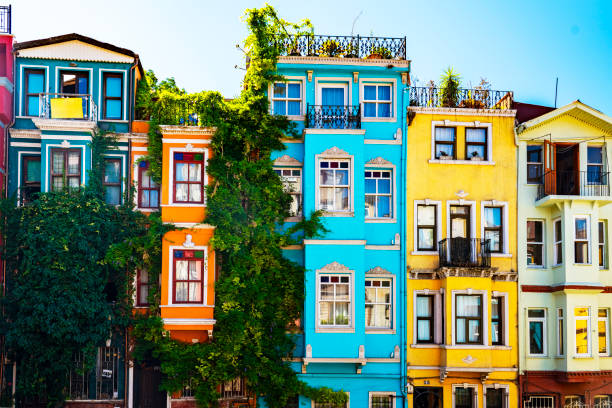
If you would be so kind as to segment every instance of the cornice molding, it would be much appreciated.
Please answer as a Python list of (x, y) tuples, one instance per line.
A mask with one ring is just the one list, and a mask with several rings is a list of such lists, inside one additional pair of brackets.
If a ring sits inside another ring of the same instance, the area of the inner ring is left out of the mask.
[(513, 117), (516, 115), (516, 110), (508, 109), (510, 110), (502, 109), (484, 109), (462, 108), (433, 107), (432, 107), (407, 107), (408, 111), (422, 114), (453, 115), (478, 116), (490, 116)]
[(326, 157), (345, 157), (350, 156), (350, 154), (344, 150), (340, 149), (336, 146), (333, 147), (328, 149), (321, 153), (320, 155)]
[(22, 129), (10, 128), (9, 131), (11, 138), (37, 139), (41, 139), (41, 131), (38, 129)]
[(34, 124), (39, 130), (56, 131), (77, 131), (93, 133), (97, 128), (97, 124), (95, 121), (73, 120), (54, 119), (42, 118), (31, 118)]
[(392, 165), (394, 164), (380, 156), (370, 160), (365, 164), (368, 165), (384, 165), (389, 166), (387, 165)]
[(215, 134), (216, 128), (212, 127), (192, 126), (165, 125), (160, 126), (163, 136), (175, 135), (179, 135), (183, 136), (185, 135), (198, 136), (211, 136)]
[(351, 58), (345, 58), (310, 56), (282, 56), (278, 58), (278, 63), (317, 65), (329, 65), (374, 66), (388, 67), (390, 64), (400, 68), (406, 68), (410, 67), (411, 60), (383, 59), (373, 59)]
[(335, 261), (329, 264), (328, 264), (318, 270), (325, 271), (342, 272), (346, 272), (351, 271), (350, 268), (346, 267), (346, 266)]
[(366, 274), (387, 275), (391, 275), (393, 274), (389, 271), (379, 266), (377, 266), (367, 271)]
[(274, 160), (274, 165), (283, 166), (301, 166), (304, 164), (303, 163), (292, 157), (286, 154)]

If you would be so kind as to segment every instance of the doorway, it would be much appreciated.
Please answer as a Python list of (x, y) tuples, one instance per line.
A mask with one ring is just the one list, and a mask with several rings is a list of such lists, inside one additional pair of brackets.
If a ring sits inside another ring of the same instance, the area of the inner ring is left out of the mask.
[(413, 397), (413, 408), (442, 408), (443, 404), (443, 396), (441, 387), (415, 387)]
[(166, 408), (167, 404), (167, 396), (166, 392), (159, 389), (161, 383), (162, 375), (161, 370), (159, 366), (136, 366), (134, 369), (134, 408)]
[(562, 195), (579, 195), (580, 193), (578, 151), (578, 144), (555, 144), (556, 179), (557, 194)]

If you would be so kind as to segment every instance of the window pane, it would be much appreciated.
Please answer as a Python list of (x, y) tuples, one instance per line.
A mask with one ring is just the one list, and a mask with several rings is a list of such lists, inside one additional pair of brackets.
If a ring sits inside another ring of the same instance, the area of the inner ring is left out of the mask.
[(390, 101), (391, 99), (391, 86), (386, 85), (384, 86), (378, 86), (378, 100), (381, 101)]
[(120, 203), (120, 198), (121, 194), (120, 187), (118, 186), (106, 186), (105, 189), (105, 202), (111, 205), (119, 205)]
[(527, 244), (527, 264), (530, 265), (539, 265), (539, 266), (543, 265), (542, 258), (543, 248), (543, 244)]
[(286, 115), (286, 101), (282, 100), (283, 101), (274, 101), (274, 114), (281, 115)]
[(188, 199), (188, 194), (187, 196), (188, 188), (188, 184), (178, 183), (175, 185), (176, 193), (176, 201), (187, 201)]
[(475, 157), (484, 158), (485, 156), (485, 146), (479, 145), (469, 145), (467, 146), (466, 147), (466, 156), (469, 158)]
[(345, 284), (336, 284), (335, 290), (336, 288), (335, 299), (338, 300), (349, 300), (349, 286)]
[(485, 227), (501, 227), (501, 207), (485, 207)]
[(587, 220), (585, 219), (580, 219), (580, 218), (575, 220), (575, 235), (576, 239), (587, 239)]
[(492, 334), (491, 332), (492, 339), (492, 344), (499, 343), (499, 323), (497, 322), (492, 322), (491, 324)]
[(365, 199), (365, 216), (368, 217), (376, 217), (376, 196), (366, 196)]
[(418, 320), (417, 325), (417, 329), (418, 333), (417, 336), (417, 340), (424, 341), (431, 340), (432, 336), (431, 335), (431, 321), (429, 320)]
[(575, 263), (588, 263), (588, 243), (586, 242), (575, 242)]
[(466, 133), (466, 142), (472, 142), (485, 143), (486, 141), (486, 129), (482, 128), (467, 128), (465, 129)]
[(332, 188), (321, 188), (320, 191), (320, 208), (324, 210), (334, 210), (333, 206), (334, 200), (334, 189)]
[(433, 315), (432, 298), (428, 296), (417, 296), (416, 313), (418, 317), (432, 317)]
[(418, 211), (417, 220), (418, 225), (435, 225), (435, 206), (431, 205), (425, 206), (418, 206), (417, 211)]
[(334, 298), (334, 285), (330, 284), (321, 284), (320, 291), (320, 296), (322, 300), (333, 300)]
[(372, 194), (376, 193), (376, 180), (374, 179), (365, 179), (365, 193), (368, 194)]
[(73, 189), (78, 189), (80, 184), (80, 178), (78, 177), (69, 177), (67, 178), (68, 184), (68, 186)]
[(121, 164), (119, 161), (111, 160), (105, 160), (104, 183), (120, 183), (120, 170)]
[(374, 103), (364, 103), (364, 117), (376, 117), (376, 104)]
[(190, 261), (176, 261), (176, 279), (179, 280), (187, 280), (188, 276), (188, 262)]
[(322, 105), (343, 106), (345, 105), (344, 95), (345, 91), (344, 88), (322, 88)]
[(301, 110), (300, 108), (301, 103), (298, 101), (289, 101), (288, 104), (288, 115), (299, 115), (301, 114)]
[(434, 243), (434, 230), (431, 228), (418, 228), (418, 249), (428, 249), (435, 250)]
[(149, 203), (149, 207), (155, 208), (159, 207), (159, 191), (155, 190), (151, 190), (150, 192), (149, 190), (149, 199), (150, 199)]
[(379, 196), (378, 198), (377, 213), (377, 217), (390, 217), (390, 197), (386, 196)]
[(535, 146), (531, 145), (533, 146), (527, 146), (527, 161), (530, 162), (542, 162), (542, 147), (540, 146)]
[(391, 109), (391, 105), (388, 103), (379, 103), (378, 106), (378, 117), (390, 117)]
[(273, 90), (274, 97), (277, 97), (282, 98), (286, 97), (286, 84), (284, 83), (275, 83), (274, 86), (274, 92)]
[(601, 244), (605, 243), (605, 222), (600, 221), (599, 223), (598, 221), (598, 242)]
[(178, 181), (187, 181), (188, 179), (188, 164), (186, 163), (176, 163), (176, 170), (175, 179)]
[(175, 300), (178, 302), (184, 302), (188, 300), (187, 293), (188, 289), (188, 285), (187, 282), (177, 282), (176, 285), (176, 289)]
[(504, 402), (503, 404), (504, 394), (504, 390), (500, 388), (499, 389), (491, 388), (487, 388), (486, 393), (486, 408), (504, 408)]
[(44, 92), (44, 74), (40, 73), (28, 73), (28, 88), (27, 93), (37, 93)]
[(481, 313), (481, 297), (478, 295), (457, 295), (456, 300), (457, 306), (457, 310), (456, 315), (464, 317), (479, 317)]
[(389, 194), (391, 193), (390, 184), (390, 179), (382, 179), (378, 180), (378, 193), (385, 194)]
[(466, 320), (462, 318), (457, 318), (456, 321), (456, 335), (457, 337), (456, 342), (459, 343), (466, 343), (467, 341), (465, 330), (466, 328)]
[(490, 250), (496, 252), (497, 252), (501, 251), (500, 244), (501, 233), (498, 231), (485, 230), (485, 240), (489, 240), (490, 242)]
[(39, 108), (39, 104), (40, 100), (38, 96), (30, 96), (27, 98), (28, 108), (27, 115), (30, 116), (38, 116), (40, 112)]
[(480, 321), (476, 320), (470, 320), (468, 321), (469, 341), (472, 342), (479, 342), (480, 336)]
[(600, 354), (607, 354), (607, 318), (598, 321), (598, 335), (599, 345), (598, 349)]
[(291, 84), (288, 84), (288, 97), (291, 98), (300, 98), (301, 96), (300, 88), (300, 84), (293, 83), (289, 83)]
[(348, 325), (349, 323), (348, 304), (347, 302), (337, 303), (339, 302), (335, 303), (335, 324), (338, 325)]
[(578, 319), (575, 321), (576, 333), (576, 354), (588, 354), (588, 335), (587, 328), (588, 324), (587, 320), (582, 319)]
[(189, 201), (194, 202), (198, 202), (202, 201), (202, 188), (201, 184), (189, 184)]
[(436, 153), (435, 157), (438, 158), (443, 155), (445, 156), (454, 157), (454, 147), (453, 145), (441, 144), (436, 144), (435, 149), (436, 147)]
[(335, 200), (336, 200), (335, 204), (336, 210), (348, 210), (349, 208), (348, 188), (336, 188), (335, 191)]
[(39, 158), (35, 160), (30, 159), (26, 163), (26, 174), (25, 181), (30, 182), (41, 182), (41, 163)]
[(376, 86), (375, 86), (368, 85), (364, 86), (364, 99), (367, 100), (376, 100)]
[(543, 318), (545, 317), (545, 313), (544, 309), (532, 309), (528, 310), (528, 317), (537, 318)]
[(321, 171), (320, 169), (320, 184), (323, 185), (333, 185), (334, 183), (334, 171), (332, 170), (326, 170), (322, 169)]
[(53, 155), (53, 173), (56, 174), (63, 174), (64, 172), (64, 154), (60, 152), (54, 152)]
[(391, 408), (393, 407), (392, 400), (392, 396), (388, 396), (384, 395), (386, 396), (372, 396), (372, 401), (371, 408)]
[(69, 151), (68, 156), (68, 174), (79, 174), (80, 172), (79, 166), (80, 156), (80, 152)]
[(537, 164), (535, 165), (529, 164), (527, 167), (528, 176), (528, 180), (535, 182), (541, 182), (541, 180), (540, 179), (543, 173), (542, 169), (543, 169), (542, 165), (541, 164)]
[(202, 165), (198, 163), (189, 163), (189, 181), (201, 181), (202, 171)]
[(106, 118), (113, 119), (120, 119), (121, 117), (121, 101), (119, 100), (106, 100), (105, 114)]
[(192, 302), (201, 302), (202, 298), (201, 282), (190, 282), (189, 285), (189, 301)]
[(542, 231), (543, 227), (543, 223), (539, 221), (527, 221), (527, 242), (542, 242), (543, 235)]
[(455, 128), (436, 127), (435, 130), (435, 140), (438, 141), (454, 141), (455, 139)]
[(600, 147), (593, 147), (589, 146), (587, 156), (588, 154), (588, 163), (592, 163), (601, 164), (603, 163), (602, 156), (602, 148)]
[(106, 79), (106, 97), (122, 97), (122, 78), (118, 77), (112, 77), (108, 76)]
[(529, 324), (529, 330), (530, 350), (530, 354), (543, 354), (543, 322), (538, 322), (530, 321)]

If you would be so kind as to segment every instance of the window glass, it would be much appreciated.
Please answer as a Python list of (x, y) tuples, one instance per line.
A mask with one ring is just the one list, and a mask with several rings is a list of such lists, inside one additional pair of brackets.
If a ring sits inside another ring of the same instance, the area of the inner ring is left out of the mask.
[(105, 200), (108, 204), (115, 205), (119, 205), (121, 202), (121, 161), (117, 159), (105, 159), (105, 163), (103, 178), (103, 184), (105, 191)]
[(366, 218), (391, 218), (391, 200), (392, 196), (391, 189), (391, 171), (377, 170), (372, 171), (365, 171), (365, 189), (366, 187), (365, 202)]
[(319, 187), (319, 208), (326, 211), (347, 211), (350, 209), (349, 196), (350, 189), (349, 172), (349, 161), (334, 161), (326, 160), (319, 163), (320, 170)]
[(350, 276), (346, 275), (319, 275), (319, 325), (324, 326), (350, 326), (350, 321), (351, 287)]
[(456, 129), (451, 127), (435, 127), (435, 159), (440, 159), (441, 157), (455, 159), (455, 133)]
[(202, 303), (203, 297), (204, 252), (202, 250), (174, 250), (174, 303)]
[(589, 263), (589, 248), (588, 225), (588, 218), (575, 218), (575, 239), (574, 243), (575, 255), (575, 263), (582, 264)]
[(534, 355), (543, 355), (544, 351), (545, 331), (544, 333), (545, 317), (545, 309), (529, 309), (528, 312), (529, 340), (529, 354)]
[(467, 343), (478, 344), (482, 344), (482, 299), (480, 295), (456, 295), (456, 344), (462, 344)]
[(363, 90), (364, 93), (363, 98), (363, 107), (364, 111), (363, 116), (369, 118), (387, 118), (391, 117), (391, 107), (392, 101), (391, 92), (392, 86), (388, 84), (376, 85), (368, 84), (370, 85), (364, 85)]
[(485, 215), (484, 220), (484, 239), (489, 240), (489, 243), (491, 252), (502, 252), (503, 248), (502, 239), (503, 241), (502, 218), (502, 207), (485, 207), (484, 210)]
[(301, 82), (276, 82), (273, 86), (272, 101), (273, 113), (279, 115), (287, 115), (298, 116), (302, 114), (301, 109), (301, 101), (302, 95), (301, 86)]
[(501, 388), (496, 389), (494, 388), (486, 388), (486, 408), (504, 408), (504, 394), (505, 390)]
[(39, 106), (39, 93), (44, 93), (45, 79), (45, 74), (43, 70), (24, 70), (26, 85), (25, 107), (26, 115), (29, 116), (39, 116), (40, 111)]
[(174, 152), (174, 164), (175, 168), (174, 175), (174, 201), (180, 203), (203, 203), (203, 193), (204, 185), (203, 181), (204, 163), (204, 157), (203, 153), (182, 153)]
[(531, 184), (539, 184), (542, 182), (543, 168), (542, 145), (527, 145), (527, 182)]
[(585, 307), (579, 307), (574, 309), (575, 313), (575, 335), (576, 355), (585, 355), (589, 354), (589, 312), (589, 308)]
[(564, 331), (564, 314), (563, 309), (557, 309), (557, 354), (561, 356), (565, 354), (564, 341), (565, 332)]
[(387, 329), (391, 328), (391, 291), (392, 283), (391, 279), (382, 279), (366, 278), (365, 283), (365, 313), (366, 327), (371, 328), (378, 328)]
[(503, 297), (491, 297), (491, 336), (492, 344), (497, 345), (502, 345), (504, 341), (503, 316)]
[(434, 297), (430, 295), (418, 295), (416, 302), (417, 330), (417, 343), (432, 343), (434, 340), (434, 309), (433, 305)]
[(605, 220), (598, 222), (598, 253), (599, 267), (603, 270), (606, 266), (607, 251), (606, 235), (607, 228), (607, 224)]
[(159, 186), (152, 178), (149, 168), (149, 163), (145, 161), (139, 161), (139, 180), (138, 192), (139, 208), (159, 208)]
[(555, 259), (554, 264), (561, 264), (563, 260), (562, 239), (562, 235), (561, 220), (556, 220), (554, 223), (554, 251)]
[(600, 355), (608, 355), (609, 353), (608, 346), (609, 348), (609, 343), (608, 339), (609, 333), (608, 325), (609, 325), (608, 309), (600, 308), (598, 311), (598, 349)]
[(122, 74), (104, 73), (103, 105), (104, 109), (104, 113), (103, 117), (106, 119), (121, 119), (122, 117), (123, 80)]
[(454, 388), (455, 396), (455, 408), (475, 408), (473, 402), (474, 404), (474, 392), (473, 388), (462, 388), (456, 387), (458, 388)]
[(436, 215), (437, 207), (434, 205), (418, 205), (417, 208), (417, 250), (424, 250), (435, 251), (437, 243), (437, 234)]
[(394, 397), (390, 395), (373, 395), (371, 398), (371, 408), (393, 408), (393, 399)]
[(483, 159), (487, 159), (487, 128), (465, 128), (466, 136), (466, 159), (478, 158)]
[(544, 247), (543, 242), (543, 221), (527, 220), (527, 265), (539, 266), (543, 266), (543, 251)]
[(301, 175), (301, 169), (275, 169), (275, 171), (280, 177), (284, 187), (285, 191), (291, 195), (292, 199), (290, 210), (290, 216), (300, 216), (302, 213), (302, 199), (301, 190), (302, 186)]
[(80, 169), (81, 149), (65, 149), (53, 148), (51, 151), (52, 162), (51, 169), (51, 191), (59, 191), (66, 187), (71, 188), (79, 188), (81, 179)]

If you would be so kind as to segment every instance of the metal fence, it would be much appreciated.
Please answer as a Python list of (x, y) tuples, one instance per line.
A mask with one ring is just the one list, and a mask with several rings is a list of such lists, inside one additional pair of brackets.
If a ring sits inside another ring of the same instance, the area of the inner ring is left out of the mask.
[[(39, 117), (44, 118), (88, 120), (93, 121), (97, 120), (97, 106), (94, 102), (92, 95), (88, 94), (49, 93), (39, 93)], [(76, 102), (80, 107), (77, 112), (70, 109), (66, 110), (61, 108), (63, 107), (53, 102), (57, 99), (76, 100), (77, 98), (81, 102)]]
[(359, 105), (351, 105), (347, 106), (339, 105), (313, 105), (307, 104), (306, 125), (307, 128), (324, 129), (361, 129), (361, 114)]
[(490, 267), (490, 260), (491, 256), (490, 245), (490, 240), (483, 240), (476, 238), (446, 238), (438, 242), (439, 256), (439, 267)]
[(410, 92), (409, 105), (415, 107), (442, 107), (461, 108), (484, 109), (511, 109), (513, 101), (513, 92), (475, 88), (471, 89), (461, 88), (454, 92), (450, 92), (444, 88), (436, 87), (411, 87)]
[(538, 185), (537, 201), (547, 196), (552, 195), (586, 196), (605, 197), (610, 195), (609, 172), (595, 171), (568, 171), (550, 170), (543, 175), (541, 184)]
[(5, 34), (11, 34), (11, 7), (10, 5), (8, 6), (0, 6), (0, 33)]

